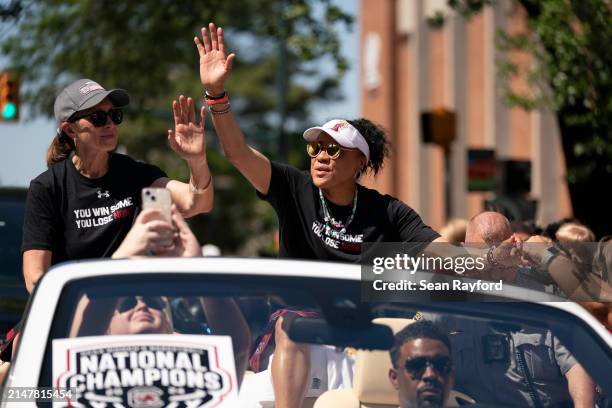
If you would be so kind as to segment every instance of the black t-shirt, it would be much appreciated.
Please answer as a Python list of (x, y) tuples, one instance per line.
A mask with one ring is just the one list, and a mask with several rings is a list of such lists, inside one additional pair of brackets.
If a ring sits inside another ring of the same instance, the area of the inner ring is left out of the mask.
[(22, 250), (40, 249), (52, 251), (52, 264), (66, 260), (91, 258), (110, 257), (119, 246), (130, 229), (141, 204), (141, 189), (150, 186), (156, 179), (167, 176), (162, 170), (155, 166), (136, 161), (125, 155), (113, 153), (109, 159), (109, 168), (106, 174), (100, 178), (92, 179), (83, 176), (76, 169), (71, 159), (60, 161), (31, 181), (26, 202)]
[[(430, 242), (439, 237), (439, 234), (423, 223), (419, 215), (403, 202), (389, 195), (383, 195), (374, 190), (358, 185), (358, 198), (356, 212), (343, 237), (339, 236), (335, 230), (325, 228), (324, 217), (318, 190), (314, 185), (309, 173), (284, 164), (272, 162), (272, 174), (269, 190), (267, 196), (257, 192), (258, 196), (271, 204), (278, 215), (280, 228), (280, 244), (279, 257), (290, 258), (329, 260), (349, 262), (360, 262), (363, 243), (400, 242)], [(346, 223), (352, 211), (352, 206), (338, 206), (326, 200), (327, 205), (333, 217)]]

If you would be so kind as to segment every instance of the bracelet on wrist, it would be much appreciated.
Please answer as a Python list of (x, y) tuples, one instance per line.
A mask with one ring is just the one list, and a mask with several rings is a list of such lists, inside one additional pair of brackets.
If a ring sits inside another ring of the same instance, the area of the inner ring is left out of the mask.
[(205, 91), (205, 99), (210, 100), (216, 100), (221, 99), (227, 95), (227, 93), (228, 92), (224, 91), (220, 94), (212, 94), (207, 91)]
[(191, 178), (190, 177), (189, 183), (190, 189), (192, 193), (197, 194), (201, 194), (203, 193), (211, 186), (212, 182), (212, 175), (211, 173), (208, 181), (205, 186), (201, 188), (197, 188), (194, 184)]
[(214, 115), (218, 115), (225, 114), (231, 111), (231, 105), (228, 101), (226, 104), (226, 107), (218, 110), (217, 109), (213, 109), (213, 105), (209, 105), (209, 111)]
[(499, 263), (494, 260), (493, 254), (494, 250), (498, 247), (495, 245), (491, 245), (487, 251), (485, 256), (486, 260), (490, 267), (494, 267), (496, 268), (502, 265)]
[(205, 99), (204, 102), (209, 106), (221, 104), (225, 104), (229, 103), (229, 98), (227, 94), (225, 94), (222, 98), (218, 99)]

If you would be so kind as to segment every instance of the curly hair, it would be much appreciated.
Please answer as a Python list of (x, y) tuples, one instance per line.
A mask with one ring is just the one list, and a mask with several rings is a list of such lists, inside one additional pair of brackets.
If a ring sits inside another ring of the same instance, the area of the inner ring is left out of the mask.
[(390, 153), (390, 143), (387, 137), (387, 132), (380, 126), (365, 118), (352, 119), (347, 121), (358, 130), (365, 139), (368, 145), (370, 152), (370, 159), (366, 166), (366, 171), (371, 171), (375, 176), (383, 167), (385, 159)]

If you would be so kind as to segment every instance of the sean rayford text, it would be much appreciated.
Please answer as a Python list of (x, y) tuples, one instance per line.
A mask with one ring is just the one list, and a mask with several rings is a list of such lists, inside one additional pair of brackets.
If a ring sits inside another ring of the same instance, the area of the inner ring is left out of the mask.
[(459, 279), (454, 279), (450, 282), (430, 282), (426, 280), (414, 281), (403, 280), (392, 282), (386, 282), (382, 280), (377, 280), (373, 281), (372, 286), (375, 291), (466, 291), (470, 292), (481, 291), (503, 291), (503, 281), (494, 282), (490, 282), (479, 280), (471, 282), (463, 281)]
[(485, 269), (485, 259), (481, 257), (460, 257), (443, 257), (427, 256), (423, 254), (414, 257), (406, 254), (397, 254), (393, 257), (375, 257), (373, 260), (373, 273), (378, 275), (383, 273), (387, 270), (404, 270), (412, 274), (418, 271), (441, 271), (454, 272), (461, 275), (468, 271), (476, 270), (481, 271)]

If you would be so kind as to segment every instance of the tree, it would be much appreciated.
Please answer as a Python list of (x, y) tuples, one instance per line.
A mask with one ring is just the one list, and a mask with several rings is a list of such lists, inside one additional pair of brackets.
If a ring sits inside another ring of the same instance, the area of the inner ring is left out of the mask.
[[(515, 34), (499, 31), (497, 45), (501, 51), (517, 50), (528, 53), (534, 62), (527, 71), (507, 59), (498, 64), (503, 78), (510, 79), (519, 75), (531, 85), (529, 93), (518, 93), (506, 86), (506, 97), (509, 104), (529, 109), (544, 107), (554, 110), (557, 117), (567, 169), (567, 179), (575, 217), (588, 225), (600, 236), (612, 233), (612, 219), (609, 202), (601, 197), (594, 197), (612, 186), (612, 53), (609, 48), (612, 41), (612, 3), (608, 0), (515, 0), (515, 4), (522, 8), (526, 14), (527, 28), (525, 32)], [(449, 5), (468, 18), (481, 11), (484, 6), (496, 6), (497, 0), (448, 0)]]
[[(51, 115), (53, 99), (60, 89), (77, 77), (90, 77), (109, 87), (127, 87), (132, 99), (120, 132), (120, 140), (132, 156), (157, 164), (171, 176), (186, 180), (187, 168), (167, 147), (166, 130), (172, 125), (170, 102), (182, 93), (201, 101), (202, 91), (198, 76), (198, 57), (192, 38), (211, 20), (224, 27), (230, 48), (238, 54), (229, 86), (232, 105), (250, 142), (274, 158), (279, 144), (278, 134), (285, 138), (290, 152), (301, 143), (297, 132), (310, 124), (308, 106), (312, 100), (339, 97), (337, 90), (338, 80), (348, 65), (341, 54), (337, 31), (341, 24), (351, 25), (352, 18), (326, 0), (237, 0), (222, 2), (207, 0), (190, 1), (155, 0), (127, 1), (110, 3), (91, 0), (13, 0), (0, 7), (0, 18), (13, 24), (9, 36), (2, 41), (2, 50), (27, 85), (23, 100), (31, 107), (34, 115)], [(240, 251), (250, 236), (270, 236), (275, 227), (275, 219), (269, 207), (258, 202), (250, 185), (221, 157), (210, 120), (207, 124), (208, 155), (216, 186), (216, 201), (213, 213), (195, 218), (191, 223), (202, 242), (211, 242), (230, 252)], [(314, 64), (322, 58), (333, 61), (337, 72), (327, 76), (319, 73)], [(278, 107), (279, 94), (284, 96), (284, 106)], [(296, 155), (289, 152), (289, 160), (296, 164)], [(279, 132), (280, 115), (286, 123)], [(279, 44), (282, 44), (283, 58), (279, 58)], [(287, 85), (279, 89), (279, 81)]]

